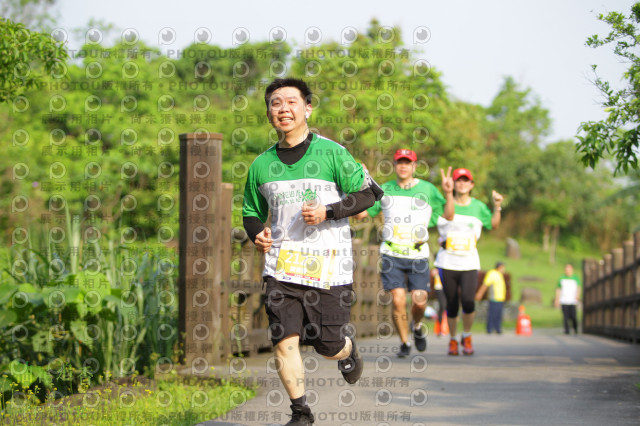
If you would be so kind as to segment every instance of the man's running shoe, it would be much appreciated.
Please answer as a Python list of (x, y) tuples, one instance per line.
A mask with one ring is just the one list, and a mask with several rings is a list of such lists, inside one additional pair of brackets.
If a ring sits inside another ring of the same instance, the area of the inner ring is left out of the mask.
[(471, 335), (468, 335), (468, 336), (461, 338), (461, 343), (463, 347), (463, 354), (466, 355), (473, 355), (474, 351), (472, 343)]
[(414, 329), (413, 332), (414, 340), (416, 348), (419, 352), (423, 352), (426, 350), (427, 346), (427, 339), (423, 331), (422, 325), (419, 329)]
[(352, 384), (356, 383), (362, 375), (364, 363), (362, 358), (356, 346), (355, 337), (349, 337), (352, 343), (352, 347), (351, 354), (345, 359), (338, 361), (338, 367), (347, 383)]
[(457, 340), (453, 339), (450, 339), (449, 346), (448, 355), (452, 355), (455, 356), (459, 355), (458, 347), (458, 343)]
[(291, 405), (292, 412), (291, 419), (286, 425), (297, 426), (305, 426), (312, 425), (315, 420), (313, 414), (308, 406), (304, 406)]
[(406, 343), (402, 343), (400, 347), (399, 351), (397, 354), (398, 357), (401, 358), (407, 357), (410, 353), (410, 351), (411, 347)]

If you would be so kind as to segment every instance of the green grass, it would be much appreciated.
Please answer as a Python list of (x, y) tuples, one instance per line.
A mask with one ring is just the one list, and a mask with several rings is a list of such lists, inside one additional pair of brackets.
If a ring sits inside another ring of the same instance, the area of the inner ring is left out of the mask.
[(74, 395), (74, 398), (66, 398), (39, 405), (33, 405), (28, 397), (19, 402), (10, 402), (0, 417), (2, 423), (15, 424), (37, 424), (54, 423), (60, 425), (92, 424), (98, 426), (111, 426), (115, 424), (156, 425), (191, 425), (213, 419), (242, 404), (255, 396), (255, 388), (248, 388), (224, 380), (188, 377), (125, 386), (115, 389), (107, 388), (83, 395)]
[(581, 277), (582, 260), (586, 258), (601, 258), (603, 253), (591, 252), (576, 252), (558, 246), (555, 263), (551, 264), (549, 260), (549, 253), (542, 250), (542, 245), (529, 242), (522, 240), (518, 240), (521, 253), (521, 259), (506, 258), (506, 240), (492, 237), (491, 235), (484, 234), (478, 243), (482, 270), (492, 269), (497, 261), (503, 261), (506, 265), (506, 272), (511, 274), (512, 294), (512, 301), (519, 301), (523, 287), (537, 288), (541, 292), (543, 304), (551, 306), (555, 293), (558, 280), (563, 273), (565, 263), (572, 263), (577, 274)]

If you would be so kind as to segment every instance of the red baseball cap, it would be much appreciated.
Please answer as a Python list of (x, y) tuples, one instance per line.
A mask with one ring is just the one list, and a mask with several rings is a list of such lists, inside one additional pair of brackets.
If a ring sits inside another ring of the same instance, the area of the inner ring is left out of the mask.
[(459, 168), (455, 170), (454, 171), (452, 176), (454, 181), (458, 180), (461, 177), (466, 177), (471, 181), (473, 181), (472, 173), (469, 170), (465, 168)]
[(408, 159), (413, 162), (417, 161), (417, 155), (414, 151), (407, 149), (398, 149), (395, 153), (394, 157), (394, 161), (396, 161), (402, 158), (404, 158)]

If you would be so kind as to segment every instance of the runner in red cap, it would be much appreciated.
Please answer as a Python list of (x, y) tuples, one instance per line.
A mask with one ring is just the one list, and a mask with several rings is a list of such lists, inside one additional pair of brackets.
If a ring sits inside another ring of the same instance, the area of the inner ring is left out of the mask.
[(440, 271), (443, 287), (447, 300), (447, 310), (448, 324), (451, 338), (448, 351), (449, 355), (459, 355), (457, 337), (457, 319), (460, 303), (462, 307), (463, 332), (461, 338), (463, 354), (471, 356), (474, 352), (471, 336), (471, 329), (475, 315), (475, 297), (477, 286), (477, 277), (480, 264), (476, 243), (480, 236), (483, 227), (489, 230), (499, 226), (501, 218), (501, 204), (504, 197), (494, 190), (492, 196), (494, 209), (492, 213), (486, 204), (474, 198), (470, 194), (474, 186), (473, 174), (467, 168), (459, 168), (453, 171), (455, 214), (452, 221), (442, 216), (436, 221), (440, 236), (441, 248), (436, 256), (435, 265)]
[[(391, 293), (393, 302), (393, 321), (401, 341), (397, 356), (404, 357), (409, 355), (411, 348), (409, 337), (412, 331), (416, 349), (421, 352), (427, 349), (426, 328), (423, 323), (430, 283), (429, 263), (428, 226), (435, 226), (435, 218), (441, 215), (453, 220), (454, 211), (453, 200), (453, 184), (450, 167), (446, 175), (441, 169), (442, 185), (446, 198), (429, 182), (414, 177), (416, 166), (417, 156), (414, 151), (407, 149), (398, 149), (394, 155), (394, 168), (397, 178), (382, 185), (385, 194), (381, 201), (376, 202), (373, 207), (355, 216), (356, 218), (373, 217), (382, 212), (384, 216), (384, 227), (382, 231), (383, 242), (380, 248), (381, 258), (381, 277), (384, 289)], [(406, 297), (407, 290), (411, 293), (412, 305), (409, 311), (415, 327), (410, 331)]]
[(464, 168), (459, 168), (455, 170), (453, 174), (453, 178), (454, 182), (460, 178), (461, 177), (466, 177), (469, 181), (473, 182), (473, 178), (472, 174), (468, 169)]
[(417, 160), (417, 155), (414, 151), (407, 149), (398, 149), (394, 155), (394, 161), (397, 161), (396, 162), (400, 159), (406, 158), (407, 159), (411, 161), (409, 162), (416, 162)]

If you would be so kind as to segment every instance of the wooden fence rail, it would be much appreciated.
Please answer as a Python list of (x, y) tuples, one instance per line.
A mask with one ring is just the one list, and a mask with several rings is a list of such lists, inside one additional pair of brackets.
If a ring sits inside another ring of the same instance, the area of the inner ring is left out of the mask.
[(583, 298), (584, 307), (583, 322), (583, 332), (623, 339), (640, 344), (640, 232), (636, 232), (632, 241), (625, 242), (622, 248), (613, 249), (610, 253), (604, 255), (602, 260), (585, 259), (583, 263), (583, 275), (584, 279)]

